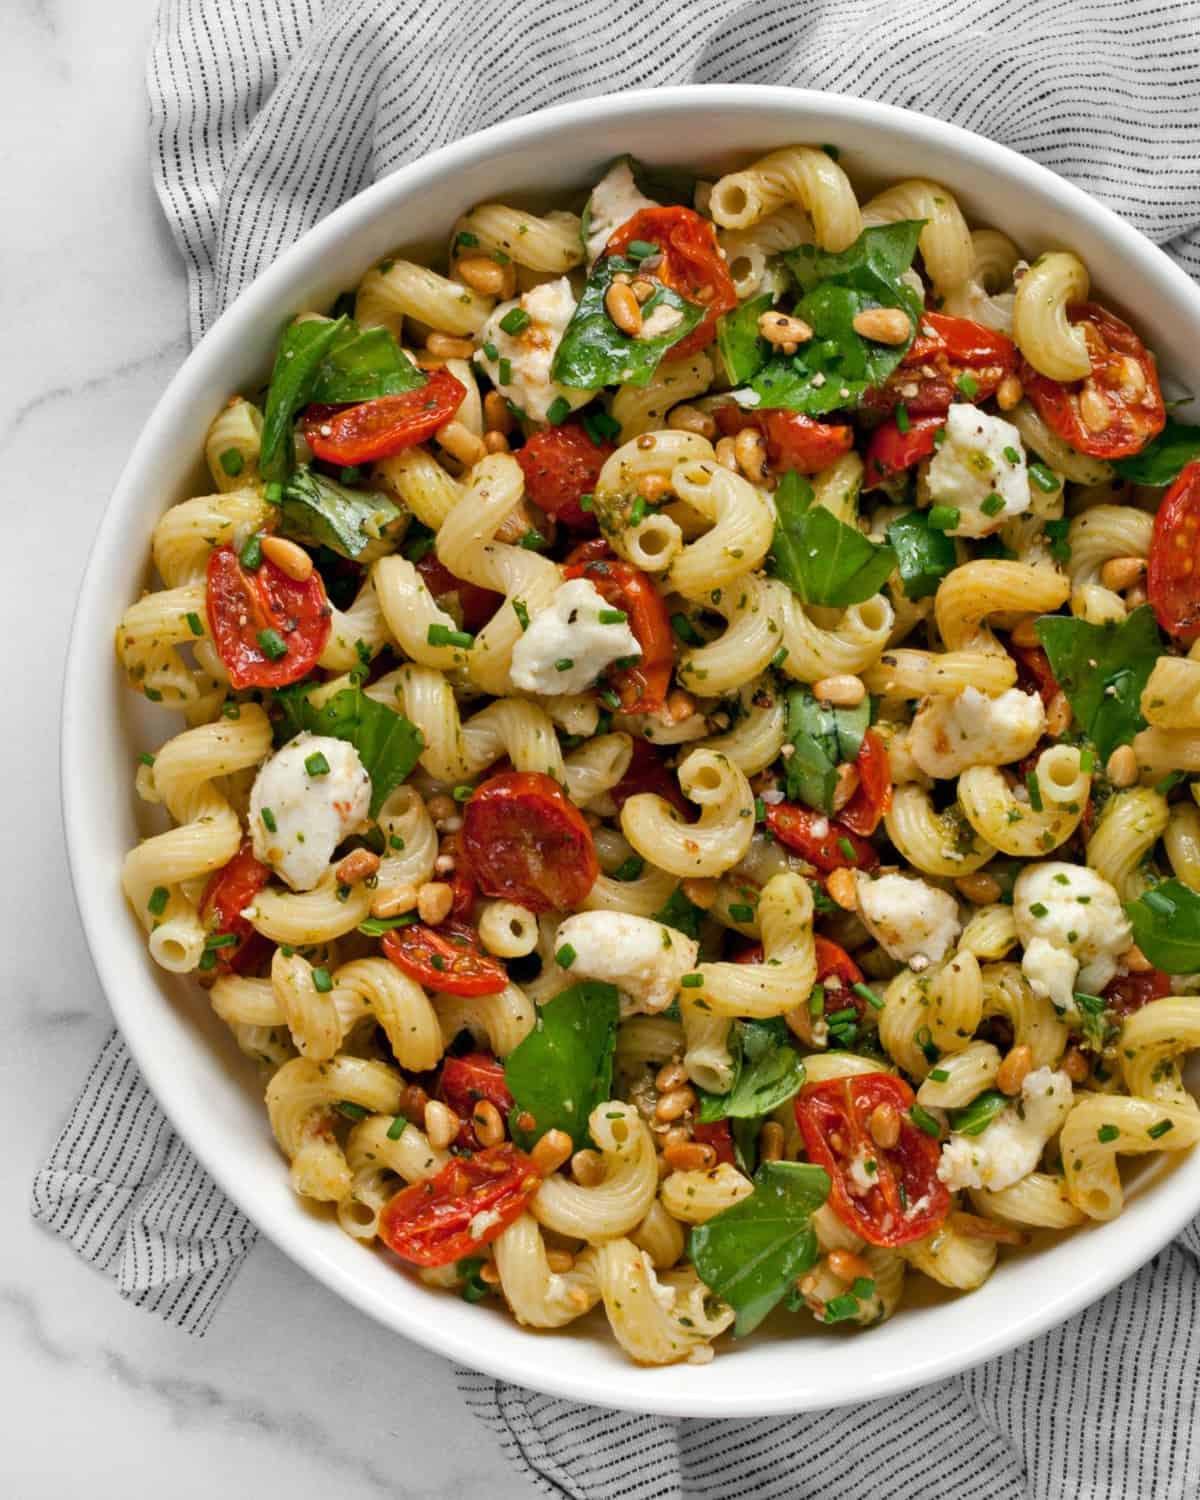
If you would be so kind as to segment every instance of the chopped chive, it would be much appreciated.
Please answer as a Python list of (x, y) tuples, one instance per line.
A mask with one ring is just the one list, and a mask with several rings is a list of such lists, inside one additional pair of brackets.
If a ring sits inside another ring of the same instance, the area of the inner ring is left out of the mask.
[(453, 787), (452, 792), (453, 801), (463, 803), (470, 799), (473, 794), (475, 789), (473, 785), (467, 784), (460, 784)]
[(578, 502), (580, 510), (585, 513), (589, 513), (593, 511), (594, 507), (594, 493), (582, 493), (578, 498)]
[(937, 1062), (940, 1054), (938, 1049), (933, 1040), (929, 1026), (922, 1026), (914, 1034), (914, 1040), (921, 1049), (926, 1061), (932, 1064)]
[(870, 1005), (873, 1009), (880, 1010), (884, 1007), (884, 1000), (878, 996), (862, 981), (853, 983), (851, 989)]
[(1100, 1126), (1097, 1132), (1097, 1138), (1099, 1142), (1106, 1144), (1116, 1140), (1119, 1136), (1120, 1132), (1118, 1127), (1112, 1124), (1105, 1124)]
[(520, 546), (528, 550), (536, 550), (545, 545), (546, 539), (536, 528), (531, 528), (522, 535), (519, 541)]
[(169, 892), (167, 888), (162, 886), (156, 886), (152, 891), (147, 903), (147, 909), (154, 916), (161, 916), (169, 900)]
[(474, 644), (474, 637), (470, 633), (453, 629), (439, 624), (430, 624), (427, 630), (427, 643), (434, 646), (451, 646), (469, 650)]
[(561, 425), (571, 413), (571, 407), (569, 401), (564, 396), (557, 396), (549, 405), (546, 413), (547, 421), (553, 426)]
[(520, 599), (513, 599), (512, 603), (512, 607), (517, 617), (523, 632), (529, 628), (530, 620), (527, 607), (524, 601)]
[(851, 1006), (827, 1014), (826, 1018), (831, 1026), (837, 1026), (847, 1022), (853, 1022), (857, 1020), (857, 1010)]
[(390, 918), (382, 918), (368, 917), (359, 924), (357, 930), (364, 935), (373, 936), (380, 936), (387, 932), (397, 928), (413, 925), (418, 919), (416, 912), (409, 912)]
[(312, 970), (312, 978), (314, 986), (318, 993), (329, 993), (333, 987), (332, 978), (327, 968), (319, 965)]
[(237, 448), (230, 448), (223, 451), (219, 457), (219, 462), (222, 469), (228, 476), (233, 477), (240, 475), (244, 467), (244, 456)]
[(771, 659), (769, 665), (776, 669), (781, 669), (789, 654), (787, 646), (781, 646)]
[(907, 407), (902, 401), (896, 406), (894, 414), (896, 425), (900, 433), (905, 434), (909, 432), (911, 424)]
[(532, 320), (529, 313), (518, 306), (510, 309), (500, 320), (498, 325), (502, 331), (510, 335), (516, 335), (523, 331)]
[(1039, 460), (1029, 465), (1028, 470), (1029, 475), (1041, 490), (1047, 493), (1056, 492), (1060, 487), (1058, 479), (1048, 466)]
[(203, 951), (197, 965), (198, 972), (208, 972), (215, 968), (217, 961), (217, 953), (210, 951)]
[(1080, 757), (1080, 770), (1085, 773), (1089, 773), (1093, 770), (1094, 764), (1094, 756), (1090, 747), (1086, 747), (1081, 750)]
[(188, 625), (193, 635), (199, 637), (204, 634), (204, 627), (198, 614), (194, 612), (188, 612), (185, 617)]
[(277, 506), (281, 504), (283, 497), (283, 483), (274, 480), (266, 485), (264, 491), (265, 499), (269, 504)]
[(969, 400), (973, 399), (977, 395), (979, 387), (976, 379), (970, 373), (965, 373), (958, 378), (956, 385), (959, 392)]
[(492, 341), (486, 341), (482, 346), (482, 351), (487, 359), (492, 362), (497, 362), (499, 358), (499, 352), (497, 347)]
[(1010, 445), (1003, 448), (1003, 454), (1007, 462), (1013, 465), (1020, 463), (1020, 454), (1017, 449)]
[(238, 945), (239, 939), (235, 933), (213, 933), (206, 937), (204, 945), (205, 950), (212, 951)]
[(570, 658), (562, 658), (555, 661), (554, 665), (556, 671), (561, 672), (570, 671), (574, 666), (574, 660)]
[(601, 700), (611, 712), (617, 712), (620, 708), (620, 700), (617, 694), (611, 689), (604, 689), (599, 695)]
[(842, 836), (837, 840), (839, 849), (852, 866), (857, 864), (857, 854), (853, 844), (847, 837)]
[(812, 1017), (819, 1018), (824, 1014), (825, 1000), (825, 992), (824, 985), (818, 982), (813, 987), (809, 1001), (809, 1012)]
[(351, 1101), (342, 1100), (337, 1103), (336, 1108), (344, 1117), (354, 1121), (359, 1121), (365, 1118), (368, 1112), (365, 1108)]
[(686, 644), (693, 645), (698, 645), (702, 643), (702, 638), (695, 629), (687, 615), (681, 612), (671, 613), (670, 622), (673, 632), (678, 639)]
[(931, 506), (928, 515), (928, 524), (931, 529), (939, 530), (944, 532), (953, 530), (958, 527), (961, 517), (960, 508), (940, 505)]
[(600, 611), (598, 616), (600, 624), (621, 624), (627, 622), (628, 616), (626, 612), (618, 609), (608, 609)]
[(1163, 1119), (1147, 1129), (1147, 1135), (1152, 1139), (1158, 1139), (1174, 1128), (1174, 1121), (1167, 1119)]
[(273, 833), (277, 832), (277, 824), (273, 810), (269, 807), (264, 806), (261, 810), (260, 815), (263, 824), (269, 832)]
[(397, 1115), (394, 1118), (387, 1132), (387, 1139), (394, 1141), (399, 1140), (403, 1134), (409, 1123), (406, 1117), (402, 1115)]
[(940, 448), (944, 444), (947, 434), (946, 428), (943, 427), (936, 430), (933, 436), (933, 440), (935, 448)]
[(401, 836), (393, 834), (389, 836), (388, 844), (391, 849), (398, 851), (403, 851), (406, 846), (405, 839)]
[(941, 1134), (941, 1127), (936, 1118), (918, 1104), (914, 1103), (909, 1112), (912, 1123), (925, 1133), (935, 1139), (939, 1138)]
[(1005, 509), (1005, 503), (1003, 497), (997, 493), (993, 492), (987, 496), (981, 504), (980, 509), (985, 516), (993, 517)]
[(512, 367), (510, 359), (506, 357), (500, 357), (498, 361), (498, 381), (499, 385), (504, 386), (510, 385), (512, 381)]
[(455, 244), (455, 249), (462, 247), (473, 248), (479, 246), (479, 238), (473, 233), (465, 231), (460, 231), (456, 237)]
[(594, 445), (600, 446), (619, 435), (620, 425), (606, 411), (585, 412), (582, 419), (583, 426)]
[(638, 493), (630, 506), (630, 525), (636, 527), (644, 520), (646, 511), (646, 499)]
[(361, 477), (361, 468), (357, 465), (350, 465), (342, 468), (339, 475), (339, 479), (342, 484), (348, 485), (352, 485), (358, 482)]
[(240, 705), (237, 701), (230, 699), (226, 699), (222, 706), (221, 712), (222, 716), (230, 720), (238, 720), (240, 717)]
[(730, 904), (729, 910), (730, 916), (735, 922), (748, 923), (752, 922), (754, 918), (754, 910), (752, 906), (741, 903)]
[(766, 805), (763, 797), (755, 797), (754, 802), (754, 817), (756, 822), (763, 822), (766, 818)]
[(704, 983), (703, 976), (698, 973), (690, 973), (682, 976), (680, 983), (682, 988), (695, 988), (702, 987)]
[(329, 774), (330, 766), (323, 752), (317, 751), (305, 758), (305, 771), (312, 777), (319, 777)]
[(861, 1299), (865, 1299), (873, 1297), (875, 1293), (875, 1283), (873, 1279), (862, 1277), (858, 1277), (853, 1283), (850, 1290), (852, 1295)]
[(155, 756), (148, 752), (142, 752), (139, 756), (139, 763), (152, 768), (155, 763)]
[(261, 567), (263, 559), (261, 544), (261, 537), (256, 533), (247, 539), (239, 554), (239, 561), (242, 567), (251, 571), (255, 571)]
[(1031, 903), (1030, 910), (1031, 914), (1036, 918), (1044, 918), (1048, 913), (1048, 909), (1044, 903), (1039, 902)]
[(565, 943), (555, 951), (555, 961), (562, 969), (569, 969), (577, 956), (576, 951), (571, 944)]
[(843, 1293), (830, 1298), (824, 1305), (823, 1315), (821, 1321), (828, 1324), (844, 1321), (857, 1316), (860, 1312), (859, 1299), (850, 1293)]
[(630, 240), (626, 248), (626, 253), (629, 258), (637, 260), (645, 259), (658, 253), (660, 248), (657, 243), (638, 239)]
[(257, 631), (257, 642), (261, 651), (271, 661), (278, 661), (287, 655), (288, 648), (282, 636), (273, 627)]
[(1039, 779), (1036, 771), (1031, 770), (1026, 774), (1025, 781), (1030, 804), (1034, 811), (1039, 813), (1043, 811), (1043, 803), (1041, 795)]
[(638, 879), (644, 870), (644, 860), (640, 857), (635, 855), (627, 858), (618, 866), (614, 872), (613, 878), (623, 882), (628, 882)]
[(935, 1068), (930, 1072), (929, 1077), (933, 1082), (943, 1083), (949, 1080), (950, 1076), (950, 1072), (946, 1069), (942, 1068)]

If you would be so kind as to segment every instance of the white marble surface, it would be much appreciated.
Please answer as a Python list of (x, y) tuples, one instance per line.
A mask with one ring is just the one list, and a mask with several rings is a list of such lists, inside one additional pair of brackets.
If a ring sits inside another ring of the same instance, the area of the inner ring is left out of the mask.
[(0, 607), (11, 663), (0, 764), (6, 799), (3, 881), (6, 1032), (0, 1055), (0, 1179), (5, 1209), (0, 1244), (0, 1382), (5, 1418), (0, 1493), (24, 1500), (58, 1500), (84, 1480), (94, 1500), (156, 1494), (182, 1500), (220, 1495), (350, 1500), (487, 1493), (489, 1500), (514, 1500), (532, 1494), (459, 1402), (449, 1365), (376, 1327), (260, 1241), (204, 1341), (193, 1339), (124, 1304), (109, 1283), (30, 1221), (30, 1182), (111, 1024), (76, 922), (59, 827), (56, 761), (61, 667), (76, 587), (98, 518), (130, 444), (162, 386), (185, 356), (184, 277), (151, 190), (142, 70), (156, 0), (5, 0), (0, 66), (0, 155), (6, 212), (0, 238), (0, 461), (5, 539)]

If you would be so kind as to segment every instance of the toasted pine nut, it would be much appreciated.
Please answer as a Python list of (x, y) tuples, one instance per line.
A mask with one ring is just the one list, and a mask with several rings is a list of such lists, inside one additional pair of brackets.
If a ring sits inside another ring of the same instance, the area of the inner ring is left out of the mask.
[(458, 808), (452, 799), (444, 794), (436, 794), (426, 800), (426, 809), (431, 819), (437, 824), (456, 814)]
[(675, 1058), (662, 1066), (657, 1073), (655, 1080), (655, 1087), (661, 1093), (666, 1093), (673, 1089), (680, 1087), (688, 1082), (688, 1073), (681, 1058)]
[(836, 781), (833, 799), (834, 812), (839, 812), (851, 799), (858, 788), (860, 781), (860, 775), (854, 763), (840, 763), (836, 771)]
[(507, 434), (512, 430), (513, 418), (505, 399), (497, 390), (491, 390), (484, 396), (483, 405), (485, 425), (487, 429)]
[(695, 1092), (690, 1086), (683, 1086), (659, 1095), (655, 1111), (656, 1118), (662, 1122), (674, 1122), (695, 1106), (697, 1099)]
[(1010, 633), (1010, 638), (1013, 644), (1025, 648), (1037, 648), (1040, 644), (1040, 640), (1036, 632), (1036, 622), (1040, 617), (1034, 613), (1022, 617), (1015, 625)]
[(636, 337), (640, 332), (642, 327), (642, 313), (638, 300), (630, 286), (614, 282), (609, 288), (605, 297), (605, 307), (609, 317), (619, 330), (632, 337)]
[(1125, 602), (1128, 610), (1132, 611), (1147, 602), (1148, 594), (1145, 586), (1139, 583), (1132, 586), (1125, 592)]
[(1013, 1226), (955, 1209), (949, 1216), (952, 1227), (959, 1233), (969, 1237), (990, 1240), (1014, 1246), (1020, 1246), (1028, 1243), (1028, 1236)]
[(849, 868), (838, 868), (829, 873), (826, 880), (826, 889), (831, 899), (844, 910), (855, 911), (859, 907), (854, 873)]
[(417, 908), (421, 921), (429, 925), (437, 925), (448, 916), (453, 902), (453, 892), (451, 886), (443, 882), (425, 882), (418, 890)]
[(423, 1125), (425, 1108), (429, 1101), (429, 1097), (426, 1091), (418, 1085), (408, 1084), (402, 1088), (398, 1113), (403, 1115), (409, 1122), (419, 1126)]
[(575, 1266), (575, 1256), (568, 1251), (557, 1249), (551, 1249), (546, 1252), (547, 1265), (553, 1273), (564, 1274), (568, 1272)]
[(776, 345), (806, 343), (812, 339), (813, 329), (804, 320), (773, 311), (767, 311), (760, 315), (758, 322), (758, 329), (761, 336), (769, 342)]
[(993, 877), (983, 872), (977, 872), (955, 879), (956, 888), (965, 899), (976, 905), (988, 905), (999, 900), (1001, 893), (1001, 886)]
[(543, 1134), (531, 1150), (530, 1156), (538, 1173), (544, 1177), (549, 1176), (563, 1166), (571, 1156), (573, 1144), (569, 1135), (562, 1130), (552, 1129)]
[(1126, 356), (1122, 361), (1123, 390), (1132, 397), (1139, 397), (1145, 392), (1147, 383), (1144, 372), (1138, 360), (1130, 356)]
[(1149, 972), (1155, 967), (1146, 957), (1138, 945), (1133, 944), (1119, 956), (1118, 962), (1131, 972), (1139, 973), (1144, 972)]
[(472, 256), (458, 260), (453, 273), (464, 283), (473, 290), (487, 296), (500, 296), (505, 292), (507, 278), (505, 273), (508, 268), (485, 256)]
[(356, 849), (344, 857), (336, 866), (335, 877), (340, 884), (352, 885), (374, 876), (380, 867), (380, 857), (368, 849)]
[(811, 1295), (816, 1289), (818, 1283), (818, 1279), (815, 1272), (810, 1272), (798, 1281), (798, 1289), (802, 1295), (806, 1297)]
[(1001, 1092), (1013, 1096), (1020, 1092), (1022, 1084), (1032, 1068), (1032, 1049), (1025, 1043), (1012, 1048), (1003, 1059), (997, 1071), (996, 1083)]
[(672, 1127), (665, 1132), (662, 1137), (662, 1144), (664, 1151), (668, 1146), (684, 1144), (690, 1141), (692, 1137), (691, 1127), (684, 1123)]
[(885, 1102), (876, 1106), (868, 1120), (868, 1129), (874, 1142), (882, 1149), (891, 1149), (898, 1143), (900, 1132), (900, 1116), (894, 1106)]
[(734, 439), (730, 437), (722, 437), (715, 446), (715, 456), (719, 464), (736, 473), (739, 468)]
[(649, 473), (640, 477), (637, 482), (637, 493), (649, 503), (655, 503), (663, 496), (672, 490), (671, 480), (667, 476), (653, 473)]
[(1113, 785), (1120, 788), (1131, 787), (1138, 780), (1138, 769), (1136, 753), (1131, 745), (1126, 744), (1117, 747), (1111, 754), (1106, 765), (1106, 772)]
[(1022, 399), (1024, 394), (1022, 385), (1018, 377), (1010, 373), (1002, 378), (996, 390), (996, 398), (997, 404), (1001, 410), (1010, 410), (1016, 407)]
[(716, 425), (713, 418), (695, 406), (684, 403), (674, 407), (668, 415), (667, 424), (671, 430), (690, 431), (708, 439), (712, 438), (716, 432)]
[(1100, 582), (1105, 588), (1121, 593), (1140, 579), (1146, 570), (1146, 562), (1143, 558), (1129, 556), (1113, 558), (1105, 562), (1100, 571)]
[(261, 550), (263, 555), (294, 581), (303, 582), (311, 577), (314, 567), (312, 559), (308, 552), (296, 543), (288, 539), (272, 535), (261, 537)]
[(759, 1157), (761, 1161), (773, 1161), (782, 1159), (785, 1141), (783, 1125), (776, 1121), (768, 1121), (763, 1125), (759, 1138)]
[(1046, 709), (1046, 733), (1055, 739), (1066, 732), (1072, 722), (1072, 711), (1065, 693), (1059, 692), (1052, 699)]
[(854, 707), (861, 703), (866, 694), (865, 685), (858, 676), (851, 674), (838, 674), (818, 680), (812, 684), (813, 695), (821, 702), (837, 706)]
[(1070, 1047), (1062, 1058), (1060, 1067), (1074, 1083), (1080, 1083), (1088, 1078), (1090, 1071), (1090, 1065), (1087, 1058), (1078, 1047)]
[(696, 699), (684, 689), (673, 689), (668, 695), (661, 716), (668, 724), (677, 724), (693, 716), (696, 711)]
[(434, 864), (434, 873), (440, 877), (451, 875), (456, 871), (457, 859), (451, 853), (439, 853)]
[[(571, 1155), (571, 1175), (580, 1186), (590, 1187), (598, 1185), (603, 1179), (604, 1173), (603, 1160), (599, 1153), (589, 1148), (584, 1148)], [(561, 1132), (551, 1132), (555, 1134), (565, 1134)]]
[(504, 1122), (495, 1105), (486, 1100), (480, 1100), (474, 1106), (472, 1113), (472, 1123), (477, 1137), (482, 1147), (498, 1145), (504, 1140), (505, 1134)]
[(676, 1171), (709, 1171), (716, 1163), (716, 1151), (711, 1145), (693, 1142), (667, 1146), (662, 1154), (669, 1167)]
[(848, 1285), (861, 1278), (871, 1280), (872, 1272), (868, 1262), (861, 1256), (851, 1251), (839, 1248), (828, 1252), (827, 1265), (833, 1275)]
[(447, 1148), (458, 1134), (462, 1123), (457, 1114), (441, 1101), (429, 1100), (425, 1107), (424, 1128), (430, 1145), (435, 1149), (441, 1150)]
[(747, 479), (756, 484), (762, 484), (766, 480), (768, 473), (766, 447), (761, 433), (753, 427), (747, 427), (738, 432), (734, 440), (735, 452), (739, 467)]
[(508, 452), (511, 446), (505, 434), (496, 430), (489, 430), (485, 433), (483, 441), (486, 450), (489, 454), (494, 453)]
[(703, 910), (710, 910), (716, 901), (718, 892), (718, 882), (711, 878), (694, 877), (686, 879), (682, 882), (683, 895), (695, 906)]
[(1084, 385), (1078, 399), (1080, 416), (1085, 426), (1092, 432), (1097, 433), (1105, 431), (1111, 425), (1111, 414), (1107, 403), (1096, 387), (1089, 382)]
[(878, 307), (863, 310), (854, 317), (852, 327), (861, 337), (888, 345), (897, 345), (905, 342), (913, 331), (910, 317), (900, 309)]
[(632, 281), (631, 288), (635, 297), (639, 304), (644, 304), (653, 296), (655, 288), (653, 283), (641, 278)]
[(501, 1285), (501, 1279), (499, 1271), (494, 1261), (485, 1261), (479, 1268), (479, 1279), (487, 1285), (495, 1287)]
[(371, 916), (385, 918), (400, 915), (411, 910), (417, 905), (418, 891), (414, 885), (405, 883), (377, 890), (371, 904)]
[(438, 441), (445, 450), (462, 463), (469, 466), (476, 463), (485, 456), (487, 450), (482, 440), (473, 433), (462, 423), (456, 420), (451, 420), (437, 430), (436, 435)]
[(431, 354), (446, 359), (469, 360), (474, 352), (474, 346), (471, 340), (452, 336), (439, 332), (431, 332), (426, 339), (426, 348)]

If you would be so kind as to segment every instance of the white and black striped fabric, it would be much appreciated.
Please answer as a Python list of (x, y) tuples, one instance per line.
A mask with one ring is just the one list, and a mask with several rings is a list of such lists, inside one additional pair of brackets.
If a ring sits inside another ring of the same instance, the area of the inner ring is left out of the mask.
[[(1029, 154), (1106, 200), (1200, 276), (1200, 8), (1191, 0), (803, 0), (385, 0), (162, 0), (148, 68), (155, 186), (188, 268), (192, 338), (286, 246), (339, 203), (393, 168), (471, 130), (560, 101), (626, 88), (732, 81), (792, 85), (878, 98), (952, 120)], [(949, 1382), (858, 1408), (760, 1422), (668, 1421), (583, 1407), (461, 1372), (462, 1394), (539, 1493), (590, 1500), (920, 1496), (924, 1500), (1171, 1500), (1200, 1493), (1200, 1223), (1106, 1300), (1033, 1344)], [(98, 1061), (34, 1190), (34, 1214), (115, 1279), (123, 1295), (200, 1335), (255, 1232), (220, 1194), (174, 1135), (115, 1035)]]

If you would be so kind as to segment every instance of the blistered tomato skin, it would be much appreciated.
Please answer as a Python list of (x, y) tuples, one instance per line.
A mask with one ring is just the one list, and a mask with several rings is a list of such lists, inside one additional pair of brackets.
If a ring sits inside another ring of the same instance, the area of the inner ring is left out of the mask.
[(478, 1254), (480, 1248), (497, 1238), (524, 1210), (543, 1181), (529, 1156), (507, 1141), (467, 1156), (455, 1157), (431, 1180), (411, 1184), (397, 1193), (383, 1209), (379, 1223), (380, 1238), (398, 1257), (417, 1266), (441, 1267)]
[(484, 894), (517, 902), (536, 912), (574, 910), (582, 904), (600, 871), (589, 825), (552, 777), (535, 772), (505, 772), (484, 781), (465, 805), (461, 839), (473, 877)]
[(206, 581), (206, 610), (212, 641), (235, 689), (286, 686), (301, 679), (316, 665), (331, 633), (331, 612), (320, 575), (315, 570), (303, 583), (292, 579), (267, 558), (255, 569), (245, 569), (233, 547), (227, 544), (214, 549), (209, 558)]
[(614, 450), (611, 444), (595, 444), (581, 423), (567, 423), (533, 434), (514, 455), (525, 477), (526, 495), (535, 506), (573, 530), (594, 533), (598, 525), (594, 511), (583, 509), (584, 498), (594, 493), (604, 462)]
[(663, 359), (669, 363), (705, 348), (715, 340), (718, 317), (737, 307), (737, 294), (720, 250), (714, 225), (693, 210), (680, 206), (644, 208), (626, 221), (608, 241), (605, 254), (623, 254), (630, 243), (638, 240), (659, 245), (663, 260), (652, 274), (687, 300), (707, 307), (706, 316), (694, 330), (668, 349)]
[(1200, 638), (1200, 570), (1196, 565), (1200, 557), (1200, 461), (1185, 467), (1162, 501), (1156, 514), (1148, 561), (1147, 588), (1149, 601), (1162, 628), (1185, 644)]
[(303, 421), (304, 436), (315, 456), (330, 463), (351, 467), (386, 458), (426, 440), (453, 418), (466, 396), (466, 388), (446, 369), (434, 370), (421, 388), (401, 394), (381, 397), (339, 409), (310, 408)]

